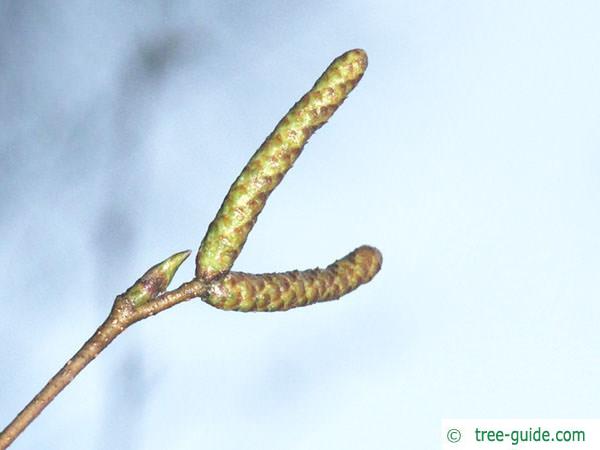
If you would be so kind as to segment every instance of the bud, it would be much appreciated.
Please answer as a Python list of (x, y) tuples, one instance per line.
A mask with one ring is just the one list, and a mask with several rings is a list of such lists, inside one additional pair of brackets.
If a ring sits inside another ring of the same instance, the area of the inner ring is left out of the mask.
[(283, 311), (296, 307), (337, 299), (371, 280), (381, 268), (382, 255), (375, 247), (361, 246), (343, 258), (323, 269), (256, 275), (237, 272), (231, 272), (211, 285), (204, 301), (217, 308), (225, 310), (250, 311)]
[(132, 302), (136, 307), (148, 302), (166, 290), (179, 267), (187, 258), (191, 252), (189, 249), (175, 254), (149, 269), (139, 280), (123, 294), (123, 297)]
[(358, 49), (347, 52), (335, 59), (311, 89), (289, 111), (253, 156), (231, 187), (201, 244), (196, 259), (196, 277), (205, 280), (211, 280), (229, 271), (246, 241), (248, 235), (271, 193), (277, 186), (300, 154), (304, 146), (312, 134), (327, 121), (359, 81), (367, 67), (367, 55), (363, 50)]

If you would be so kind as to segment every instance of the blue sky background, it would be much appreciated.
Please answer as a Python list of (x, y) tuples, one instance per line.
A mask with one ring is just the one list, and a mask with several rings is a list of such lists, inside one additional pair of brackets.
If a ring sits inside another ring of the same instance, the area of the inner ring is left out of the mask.
[[(441, 418), (598, 418), (600, 366), (600, 176), (600, 3), (592, 1), (489, 1), (121, 2), (0, 1), (0, 233), (0, 362), (0, 423), (3, 427), (79, 347), (106, 315), (114, 298), (150, 266), (177, 251), (196, 248), (233, 179), (276, 123), (337, 55), (356, 46), (367, 50), (371, 62), (364, 79), (328, 124), (317, 132), (262, 214), (234, 268), (255, 272), (324, 266), (361, 244), (375, 244), (384, 254), (384, 267), (374, 281), (340, 301), (278, 314), (239, 314), (217, 311), (198, 300), (177, 307), (128, 330), (64, 392), (16, 442), (13, 448), (108, 449), (317, 449), (438, 448)], [(191, 278), (194, 264), (190, 260), (180, 269), (174, 285)]]

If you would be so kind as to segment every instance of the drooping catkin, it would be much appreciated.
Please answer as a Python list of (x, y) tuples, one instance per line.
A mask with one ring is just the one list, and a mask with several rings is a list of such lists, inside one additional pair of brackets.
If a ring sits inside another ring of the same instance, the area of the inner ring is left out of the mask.
[(367, 66), (367, 55), (363, 50), (355, 49), (347, 52), (335, 59), (318, 80), (310, 91), (301, 98), (284, 117), (252, 157), (231, 187), (201, 244), (196, 259), (196, 277), (205, 280), (211, 280), (229, 271), (246, 241), (248, 235), (271, 193), (275, 189), (301, 152), (303, 147), (313, 133), (328, 120), (361, 78)]
[(370, 281), (381, 268), (382, 255), (375, 247), (361, 246), (346, 256), (338, 260), (324, 269), (317, 269), (257, 275), (238, 272), (231, 272), (222, 278), (213, 282), (204, 301), (217, 308), (225, 310), (250, 311), (283, 311), (293, 308), (336, 299), (352, 291), (361, 285)]

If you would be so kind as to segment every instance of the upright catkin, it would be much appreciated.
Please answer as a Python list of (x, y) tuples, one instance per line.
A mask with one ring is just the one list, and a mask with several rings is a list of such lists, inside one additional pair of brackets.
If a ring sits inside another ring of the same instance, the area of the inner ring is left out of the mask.
[(229, 190), (215, 218), (211, 223), (199, 249), (196, 260), (196, 278), (209, 281), (229, 271), (246, 241), (247, 237), (270, 195), (296, 160), (311, 135), (328, 120), (360, 80), (367, 66), (367, 55), (362, 49), (355, 49), (347, 52), (336, 58), (317, 81), (311, 90), (302, 97), (282, 119), (249, 161)]
[(374, 247), (362, 246), (324, 269), (317, 269), (257, 275), (235, 272), (231, 272), (222, 278), (214, 281), (208, 289), (208, 294), (202, 300), (222, 310), (251, 311), (283, 311), (293, 308), (336, 299), (350, 292), (373, 278), (382, 266), (382, 254)]

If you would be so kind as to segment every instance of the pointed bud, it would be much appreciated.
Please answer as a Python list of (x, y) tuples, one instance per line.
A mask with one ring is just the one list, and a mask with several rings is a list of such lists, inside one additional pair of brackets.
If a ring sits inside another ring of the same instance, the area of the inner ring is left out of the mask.
[(324, 269), (317, 269), (257, 275), (237, 272), (231, 272), (212, 283), (207, 296), (203, 300), (218, 309), (244, 311), (282, 311), (319, 302), (334, 300), (352, 291), (361, 285), (370, 281), (380, 270), (382, 262), (382, 255), (375, 247), (361, 246)]
[(360, 80), (367, 67), (367, 56), (364, 50), (356, 49), (345, 53), (334, 60), (315, 84), (291, 109), (283, 118), (252, 157), (231, 187), (201, 244), (196, 259), (196, 277), (203, 280), (212, 280), (229, 271), (244, 245), (249, 234), (272, 191), (276, 188), (300, 154), (304, 146), (313, 133), (329, 119)]
[(122, 295), (129, 300), (137, 307), (151, 300), (166, 290), (179, 267), (191, 253), (190, 249), (175, 254), (149, 269), (139, 280)]

